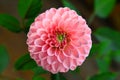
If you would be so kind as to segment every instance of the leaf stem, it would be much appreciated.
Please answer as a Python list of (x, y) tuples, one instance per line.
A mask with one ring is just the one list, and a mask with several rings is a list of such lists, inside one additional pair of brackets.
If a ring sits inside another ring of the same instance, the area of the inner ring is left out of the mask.
[(21, 27), (23, 32), (25, 33), (25, 19), (23, 17), (21, 20)]
[(95, 12), (93, 12), (88, 20), (88, 24), (91, 24), (94, 19), (96, 15), (95, 16)]

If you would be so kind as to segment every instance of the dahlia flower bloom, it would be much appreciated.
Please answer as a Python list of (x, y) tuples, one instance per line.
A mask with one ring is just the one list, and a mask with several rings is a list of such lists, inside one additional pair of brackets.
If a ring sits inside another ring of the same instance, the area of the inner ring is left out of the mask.
[(73, 70), (78, 66), (79, 66), (83, 63), (85, 59), (88, 55), (92, 44), (91, 37), (91, 30), (86, 23), (86, 21), (73, 10), (68, 9), (70, 8), (64, 7), (66, 8), (57, 8), (59, 9), (52, 8), (41, 14), (36, 17), (34, 22), (31, 24), (30, 29), (27, 35), (28, 39), (27, 38), (28, 49), (30, 53), (31, 58), (35, 60), (38, 65), (38, 66), (42, 66), (44, 69), (49, 71), (53, 73), (54, 74), (60, 72), (66, 72), (69, 70)]

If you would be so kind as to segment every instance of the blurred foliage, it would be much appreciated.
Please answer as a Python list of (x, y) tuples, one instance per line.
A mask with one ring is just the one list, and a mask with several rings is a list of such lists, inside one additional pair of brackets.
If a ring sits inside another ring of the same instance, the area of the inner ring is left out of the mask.
[(35, 17), (40, 13), (41, 9), (42, 6), (40, 5), (42, 5), (41, 0), (19, 0), (18, 5), (18, 11), (20, 15), (23, 19), (25, 18), (29, 19), (27, 18)]
[(93, 0), (95, 1), (94, 4), (94, 13), (98, 16), (102, 18), (104, 18), (108, 17), (111, 12), (113, 9), (115, 5), (116, 1), (117, 0)]
[(46, 71), (41, 67), (38, 66), (32, 69), (33, 73), (34, 71), (34, 76), (38, 76), (38, 75), (47, 73), (47, 71)]
[(54, 80), (67, 80), (63, 75), (63, 74), (58, 73), (56, 74), (51, 74), (51, 79)]
[[(40, 79), (40, 75), (39, 77), (38, 75), (47, 73), (47, 71), (46, 71), (41, 67), (37, 66), (36, 62), (32, 59), (31, 58), (29, 54), (30, 53), (26, 53), (26, 54), (22, 56), (16, 61), (15, 65), (15, 69), (18, 70), (32, 70), (34, 73), (34, 77), (33, 75), (34, 79), (32, 80), (37, 80), (38, 79), (43, 80), (43, 78)], [(37, 77), (37, 78), (36, 79), (36, 77)]]
[(44, 80), (46, 79), (40, 76), (37, 76), (32, 79), (34, 80)]
[(120, 32), (118, 32), (109, 28), (105, 27), (100, 27), (102, 28), (97, 29), (94, 34), (99, 41), (101, 42), (105, 41), (110, 43), (109, 49), (112, 50), (119, 50), (120, 48), (120, 41), (119, 43), (120, 39), (119, 35), (120, 37)]
[(115, 80), (115, 79), (117, 75), (116, 73), (106, 72), (107, 73), (97, 74), (93, 76), (89, 79), (87, 80)]
[(25, 24), (24, 32), (27, 34), (29, 30), (30, 26), (34, 20), (34, 18), (31, 18), (27, 20)]
[(80, 16), (80, 11), (68, 0), (62, 0), (62, 2), (65, 7), (69, 7), (70, 9), (75, 10)]
[(0, 14), (0, 25), (5, 28), (13, 32), (20, 32), (21, 30), (19, 21), (14, 17), (10, 15), (6, 14)]
[(5, 70), (9, 63), (9, 56), (7, 51), (5, 47), (1, 45), (0, 46), (0, 73), (1, 73)]
[(15, 69), (18, 70), (29, 70), (34, 68), (38, 66), (37, 65), (33, 59), (31, 59), (30, 55), (28, 53), (24, 55), (17, 60), (15, 64)]
[[(111, 56), (115, 62), (116, 61), (118, 63), (120, 63), (120, 50), (115, 51), (111, 52)], [(113, 53), (114, 53), (114, 54), (113, 55)]]
[[(109, 72), (109, 71), (112, 71), (110, 70), (110, 66), (112, 63), (113, 60), (116, 61), (117, 64), (119, 64), (119, 60), (120, 60), (120, 42), (119, 41), (120, 41), (120, 37), (119, 36), (120, 36), (120, 32), (118, 32), (114, 30), (107, 27), (101, 27), (97, 29), (93, 34), (95, 36), (99, 43), (95, 44), (95, 43), (93, 43), (93, 46), (91, 50), (90, 57), (95, 56), (95, 59), (98, 67), (99, 72), (102, 74), (102, 73)], [(103, 79), (100, 78), (100, 79), (97, 79), (96, 77), (92, 78), (92, 80), (107, 80), (107, 79), (106, 79), (107, 78), (104, 74)], [(108, 80), (115, 80), (115, 78), (110, 79), (108, 78)], [(110, 76), (110, 75), (106, 75), (111, 77), (112, 75)], [(106, 78), (104, 78), (105, 76)], [(116, 76), (113, 76), (116, 77)], [(107, 73), (106, 73), (107, 74)], [(98, 76), (98, 75), (97, 75)], [(96, 79), (95, 79), (96, 78)], [(91, 79), (90, 80), (91, 80)]]
[[(118, 75), (117, 72), (114, 72), (110, 70), (113, 59), (116, 63), (120, 64), (120, 32), (117, 31), (110, 28), (108, 27), (110, 26), (102, 26), (104, 27), (98, 26), (101, 28), (96, 29), (93, 33), (93, 35), (96, 39), (95, 43), (93, 43), (92, 48), (90, 53), (89, 58), (93, 58), (96, 62), (98, 68), (98, 72), (96, 72), (96, 74), (92, 76), (91, 77), (90, 75), (88, 80), (115, 80)], [(12, 32), (16, 33), (20, 32), (24, 32), (26, 35), (29, 30), (29, 28), (35, 17), (39, 14), (40, 14), (42, 7), (42, 1), (40, 0), (19, 0), (18, 3), (18, 12), (22, 21), (19, 21), (14, 17), (10, 15), (6, 14), (0, 14), (0, 26), (1, 26), (7, 29)], [(49, 73), (40, 67), (38, 66), (37, 66), (36, 62), (32, 59), (31, 59), (29, 54), (27, 52), (26, 54), (22, 56), (16, 61), (15, 65), (15, 69), (18, 70), (31, 70), (34, 72), (33, 79), (34, 80), (45, 80), (44, 78), (39, 75), (44, 74)], [(116, 0), (94, 0), (94, 6), (93, 13), (91, 17), (90, 22), (94, 19), (95, 16), (97, 16), (103, 19), (108, 17), (113, 9), (116, 3)], [(4, 46), (0, 46), (0, 73), (4, 71), (7, 66), (9, 61), (9, 57), (7, 52)], [(63, 6), (71, 8), (73, 10), (75, 10), (80, 16), (80, 12), (74, 5), (70, 0), (61, 0)], [(68, 80), (61, 74), (55, 74), (50, 77), (54, 80)], [(79, 74), (80, 72), (80, 70), (78, 66), (75, 71), (69, 71), (73, 74)], [(21, 80), (21, 78), (20, 78), (16, 80)]]

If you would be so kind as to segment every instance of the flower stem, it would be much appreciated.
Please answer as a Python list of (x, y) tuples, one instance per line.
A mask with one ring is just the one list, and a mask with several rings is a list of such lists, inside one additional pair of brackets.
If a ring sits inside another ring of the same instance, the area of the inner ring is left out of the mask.
[(60, 80), (60, 74), (58, 73), (56, 74), (51, 74), (51, 80)]

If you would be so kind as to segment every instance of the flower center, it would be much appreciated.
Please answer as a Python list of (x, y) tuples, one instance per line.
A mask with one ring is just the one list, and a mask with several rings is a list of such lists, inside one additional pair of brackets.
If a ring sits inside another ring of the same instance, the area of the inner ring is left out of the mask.
[(70, 39), (69, 41), (69, 36), (66, 32), (61, 29), (58, 29), (54, 30), (49, 30), (51, 31), (51, 35), (48, 37), (51, 39), (49, 43), (50, 43), (50, 46), (52, 46), (56, 48), (63, 49), (67, 44), (68, 42), (69, 44)]
[(57, 40), (60, 42), (62, 42), (64, 40), (65, 36), (64, 34), (58, 34), (57, 36)]

